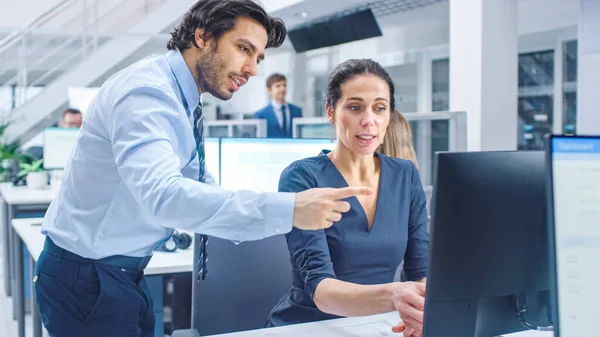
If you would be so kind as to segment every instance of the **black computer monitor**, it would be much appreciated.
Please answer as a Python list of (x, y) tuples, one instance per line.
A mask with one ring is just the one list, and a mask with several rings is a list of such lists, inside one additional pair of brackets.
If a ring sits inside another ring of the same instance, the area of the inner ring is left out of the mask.
[(545, 156), (543, 151), (533, 152), (495, 152), (436, 153), (434, 190), (432, 204), (432, 217), (423, 337), (451, 336), (488, 337), (526, 330), (525, 325), (517, 318), (516, 307), (517, 297), (522, 306), (527, 300), (526, 311), (521, 314), (529, 324), (536, 326), (549, 326), (547, 310), (549, 283), (546, 216), (545, 209)]

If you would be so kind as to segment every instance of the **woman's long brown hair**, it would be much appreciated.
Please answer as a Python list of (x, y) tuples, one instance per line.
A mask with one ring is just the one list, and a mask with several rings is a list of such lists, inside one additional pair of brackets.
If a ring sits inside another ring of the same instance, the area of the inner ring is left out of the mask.
[(390, 119), (390, 122), (387, 128), (383, 143), (378, 147), (377, 151), (385, 155), (412, 161), (417, 168), (419, 167), (417, 158), (413, 143), (413, 139), (411, 127), (409, 123), (406, 119), (403, 114), (396, 110), (394, 110)]

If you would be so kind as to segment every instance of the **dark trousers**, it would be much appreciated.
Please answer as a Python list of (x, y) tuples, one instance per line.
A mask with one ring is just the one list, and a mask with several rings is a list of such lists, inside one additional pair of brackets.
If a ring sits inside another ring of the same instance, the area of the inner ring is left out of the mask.
[(55, 245), (50, 239), (46, 238), (44, 249), (37, 262), (34, 278), (34, 289), (43, 325), (52, 337), (105, 337), (109, 336), (130, 337), (153, 337), (155, 323), (152, 300), (143, 275), (143, 270), (150, 258), (139, 258), (116, 256), (100, 260), (87, 259), (69, 252)]

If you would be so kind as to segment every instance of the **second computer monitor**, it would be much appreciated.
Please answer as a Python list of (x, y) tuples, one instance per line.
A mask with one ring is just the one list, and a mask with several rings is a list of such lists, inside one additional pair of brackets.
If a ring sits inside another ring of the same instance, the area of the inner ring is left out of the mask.
[(544, 306), (548, 301), (548, 262), (545, 202), (545, 160), (543, 152), (516, 152), (486, 152), (438, 153), (436, 159), (435, 179), (432, 206), (432, 217), (424, 326), (424, 337), (451, 336), (489, 337), (528, 329), (516, 316), (517, 298), (521, 305), (527, 302), (523, 316), (531, 325), (544, 326), (549, 324)]
[(206, 169), (209, 173), (213, 175), (216, 183), (219, 184), (220, 182), (220, 142), (219, 138), (205, 138), (204, 141), (205, 159), (206, 165)]
[(297, 160), (317, 156), (324, 149), (332, 150), (335, 144), (326, 139), (286, 139), (264, 138), (222, 138), (221, 143), (221, 186), (228, 190), (250, 190), (260, 192), (277, 192), (280, 175), (285, 168)]
[(600, 269), (598, 265), (600, 258), (600, 137), (572, 136), (552, 136), (547, 145), (550, 179), (549, 218), (551, 272), (553, 305), (553, 320), (557, 326), (555, 336), (560, 337), (600, 336), (600, 326), (596, 321), (597, 314), (595, 310), (600, 300), (600, 290), (598, 286), (600, 277)]
[(54, 169), (59, 170), (65, 169), (68, 164), (81, 130), (77, 128), (45, 128), (43, 135), (43, 153), (44, 159), (43, 164), (45, 169), (50, 170)]

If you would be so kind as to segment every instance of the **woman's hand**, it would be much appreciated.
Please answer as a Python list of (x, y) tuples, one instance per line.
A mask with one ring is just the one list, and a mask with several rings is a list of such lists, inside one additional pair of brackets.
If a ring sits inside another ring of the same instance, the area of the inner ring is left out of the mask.
[(395, 283), (392, 292), (392, 299), (395, 310), (399, 312), (402, 322), (392, 328), (393, 332), (399, 333), (403, 332), (405, 337), (419, 337), (422, 335), (425, 300), (425, 295), (426, 287), (425, 283), (413, 282), (405, 282), (403, 283)]
[(392, 331), (396, 333), (402, 333), (403, 331), (403, 336), (406, 337), (421, 337), (421, 334), (417, 334), (415, 330), (411, 328), (407, 328), (405, 324), (402, 322), (392, 328)]

